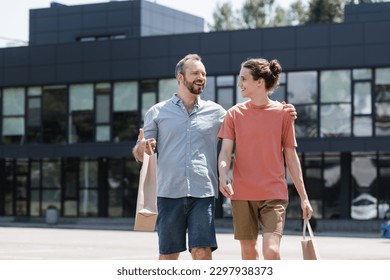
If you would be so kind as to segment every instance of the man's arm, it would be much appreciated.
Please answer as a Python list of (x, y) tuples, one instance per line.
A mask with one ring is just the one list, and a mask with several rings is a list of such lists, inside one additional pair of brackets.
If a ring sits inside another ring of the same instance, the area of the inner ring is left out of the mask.
[(299, 158), (296, 152), (296, 147), (287, 147), (289, 148), (284, 148), (284, 152), (287, 166), (294, 184), (297, 191), (300, 197), (301, 201), (301, 206), (302, 210), (303, 218), (311, 218), (313, 212), (305, 187), (300, 163)]
[(146, 150), (146, 153), (150, 155), (154, 152), (156, 145), (156, 140), (153, 138), (145, 140), (144, 133), (143, 129), (139, 129), (139, 133), (138, 140), (136, 144), (133, 148), (132, 151), (133, 155), (137, 162), (142, 162), (143, 160), (143, 155)]
[(230, 198), (232, 196), (231, 195), (227, 186), (229, 184), (231, 184), (231, 180), (228, 175), (229, 173), (230, 168), (233, 149), (234, 143), (234, 141), (229, 139), (223, 139), (221, 148), (218, 159), (218, 164), (219, 176), (220, 186), (219, 188), (221, 193), (225, 196)]

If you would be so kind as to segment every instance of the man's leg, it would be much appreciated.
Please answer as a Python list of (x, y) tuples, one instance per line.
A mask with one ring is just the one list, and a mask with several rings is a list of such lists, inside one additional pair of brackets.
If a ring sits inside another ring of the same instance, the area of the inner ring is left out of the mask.
[(281, 235), (280, 235), (273, 233), (263, 233), (263, 243), (262, 248), (263, 256), (265, 260), (280, 260), (280, 249)]
[(211, 260), (212, 258), (212, 252), (211, 248), (192, 248), (191, 251), (191, 255), (193, 260)]
[(195, 260), (212, 260), (212, 251), (217, 250), (217, 245), (214, 221), (215, 213), (215, 197), (199, 198), (194, 198), (190, 197), (192, 198), (188, 198), (188, 204), (187, 208), (188, 218), (188, 234), (189, 246), (192, 258)]
[(186, 218), (184, 214), (185, 208), (185, 198), (174, 199), (158, 197), (157, 200), (158, 208), (159, 212), (157, 222), (157, 227), (159, 243), (159, 260), (177, 260), (181, 252), (186, 250)]
[(240, 240), (241, 250), (241, 256), (242, 260), (257, 260), (259, 257), (257, 246), (257, 241), (256, 239), (254, 240)]
[(159, 256), (159, 260), (178, 260), (178, 259), (180, 255), (180, 253), (177, 253), (173, 254), (160, 254)]

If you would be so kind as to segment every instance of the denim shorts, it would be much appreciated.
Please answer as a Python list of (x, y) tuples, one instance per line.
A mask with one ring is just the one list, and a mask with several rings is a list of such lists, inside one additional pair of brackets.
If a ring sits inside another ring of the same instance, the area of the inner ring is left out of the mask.
[(190, 252), (192, 248), (209, 248), (213, 251), (217, 249), (217, 245), (214, 221), (215, 213), (215, 197), (197, 198), (189, 197), (173, 199), (169, 198), (157, 197), (158, 212), (157, 229), (159, 240), (159, 250), (160, 254), (172, 254), (182, 252), (186, 250), (186, 235), (188, 231), (188, 246)]

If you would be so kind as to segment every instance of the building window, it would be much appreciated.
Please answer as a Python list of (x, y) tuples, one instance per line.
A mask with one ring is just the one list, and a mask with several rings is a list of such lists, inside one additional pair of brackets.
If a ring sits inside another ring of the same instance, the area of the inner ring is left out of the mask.
[(352, 73), (353, 73), (353, 132), (353, 136), (373, 136), (372, 111), (372, 85), (371, 87), (372, 69), (354, 69)]
[(79, 174), (79, 216), (98, 216), (98, 165), (96, 160), (80, 159)]
[(94, 107), (93, 98), (94, 93), (92, 84), (80, 84), (76, 85), (70, 85), (69, 90), (69, 118), (68, 122), (69, 126), (68, 133), (68, 143), (93, 142), (94, 140), (93, 134), (94, 130), (94, 118), (93, 111)]
[(352, 182), (351, 195), (352, 199), (351, 204), (351, 218), (353, 219), (362, 220), (375, 219), (379, 217), (378, 208), (377, 185), (378, 187), (377, 172), (377, 167), (376, 154), (368, 152), (362, 153), (356, 152), (352, 154), (351, 170)]
[(140, 86), (141, 106), (141, 116), (142, 122), (143, 122), (145, 114), (157, 101), (157, 81), (155, 80), (144, 80), (140, 82)]
[(270, 94), (270, 98), (273, 100), (275, 100), (280, 101), (278, 102), (286, 101), (286, 75), (285, 73), (281, 73), (279, 79), (279, 86)]
[(61, 159), (43, 159), (42, 162), (42, 189), (41, 194), (42, 198), (42, 202), (41, 206), (43, 210), (46, 210), (49, 205), (52, 205), (58, 208), (56, 209), (61, 209), (61, 201), (62, 197), (61, 184)]
[(312, 138), (318, 136), (318, 127), (317, 123), (318, 117), (317, 104), (318, 100), (317, 79), (317, 72), (313, 71), (307, 71), (303, 72), (291, 72), (287, 74), (287, 102), (295, 106), (298, 114), (298, 118), (295, 124), (296, 134), (297, 138), (302, 137), (308, 137)]
[(26, 133), (27, 143), (42, 143), (42, 133), (41, 129), (42, 123), (41, 113), (42, 101), (42, 87), (29, 87), (27, 91), (27, 101), (26, 124)]
[(379, 153), (378, 163), (379, 175), (379, 180), (378, 201), (378, 206), (379, 218), (383, 217), (386, 219), (390, 219), (390, 153), (383, 152), (385, 153)]
[(215, 90), (216, 78), (212, 76), (211, 77), (207, 77), (207, 80), (206, 85), (202, 94), (202, 99), (205, 100), (210, 100), (215, 102), (216, 99), (215, 94), (216, 96)]
[(111, 140), (110, 112), (111, 112), (111, 92), (112, 92), (110, 83), (100, 83), (95, 85), (96, 110), (95, 115), (96, 129), (96, 133), (95, 140), (98, 142), (106, 142)]
[(3, 116), (2, 129), (2, 142), (5, 144), (23, 144), (24, 140), (25, 122), (25, 92), (24, 88), (5, 88), (3, 91), (3, 95), (2, 112)]
[(341, 204), (346, 202), (341, 201), (341, 162), (340, 153), (324, 153), (323, 176), (323, 180), (324, 184), (323, 189), (323, 218), (328, 219), (339, 219), (341, 216)]
[(320, 131), (321, 137), (330, 137), (351, 136), (351, 117), (352, 113), (351, 102), (351, 70), (338, 70), (334, 71), (321, 71), (320, 82), (321, 96), (320, 121), (321, 127)]
[(386, 136), (390, 135), (390, 68), (378, 68), (375, 72), (375, 107), (376, 111), (375, 120), (375, 134), (378, 136)]
[(43, 114), (43, 141), (45, 144), (52, 143), (67, 143), (67, 134), (68, 112), (68, 91), (66, 85), (60, 85), (56, 86), (47, 86), (43, 88), (43, 104), (42, 108)]
[(112, 130), (113, 141), (117, 142), (122, 141), (128, 141), (132, 139), (136, 139), (138, 135), (138, 113), (138, 86), (137, 82), (118, 82), (114, 83), (113, 102)]
[(235, 97), (236, 88), (235, 81), (235, 77), (233, 76), (218, 76), (216, 79), (216, 85), (217, 103), (219, 103), (222, 107), (226, 109), (226, 110), (233, 106), (236, 102)]
[(159, 101), (162, 101), (170, 99), (176, 92), (177, 94), (178, 87), (178, 83), (176, 79), (162, 79), (158, 81), (159, 97)]

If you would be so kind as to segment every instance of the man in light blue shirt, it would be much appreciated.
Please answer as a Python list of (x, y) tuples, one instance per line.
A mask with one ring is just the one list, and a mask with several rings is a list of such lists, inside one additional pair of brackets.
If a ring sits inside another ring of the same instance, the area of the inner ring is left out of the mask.
[(217, 244), (214, 225), (215, 203), (218, 193), (217, 156), (218, 132), (226, 112), (221, 106), (211, 101), (206, 101), (199, 99), (206, 83), (206, 71), (200, 57), (195, 54), (189, 54), (179, 61), (176, 67), (176, 76), (179, 85), (178, 92), (170, 99), (159, 103), (151, 107), (144, 116), (144, 128), (140, 130), (139, 141), (133, 149), (133, 154), (138, 161), (142, 161), (147, 139), (153, 148), (157, 146), (158, 154), (157, 194), (158, 212), (157, 228), (159, 239), (160, 260), (178, 259), (181, 252), (187, 249), (186, 235), (188, 230), (188, 246), (193, 259), (211, 259), (213, 250), (217, 249)]
[[(145, 113), (144, 126), (140, 131), (137, 143), (133, 149), (133, 155), (137, 161), (142, 161), (144, 151), (150, 154), (149, 145), (145, 145), (147, 140), (154, 151), (156, 147), (158, 153), (157, 184), (157, 202), (158, 212), (157, 229), (159, 241), (159, 260), (175, 260), (179, 258), (180, 252), (187, 250), (187, 232), (188, 234), (188, 247), (194, 260), (203, 260), (212, 259), (212, 251), (217, 250), (217, 245), (214, 222), (215, 216), (215, 200), (218, 196), (217, 155), (218, 133), (226, 112), (222, 106), (211, 101), (205, 101), (200, 98), (206, 83), (206, 70), (198, 54), (189, 54), (179, 61), (176, 67), (175, 72), (178, 83), (178, 90), (172, 98), (154, 105)], [(295, 107), (286, 105), (292, 116), (296, 116)]]

